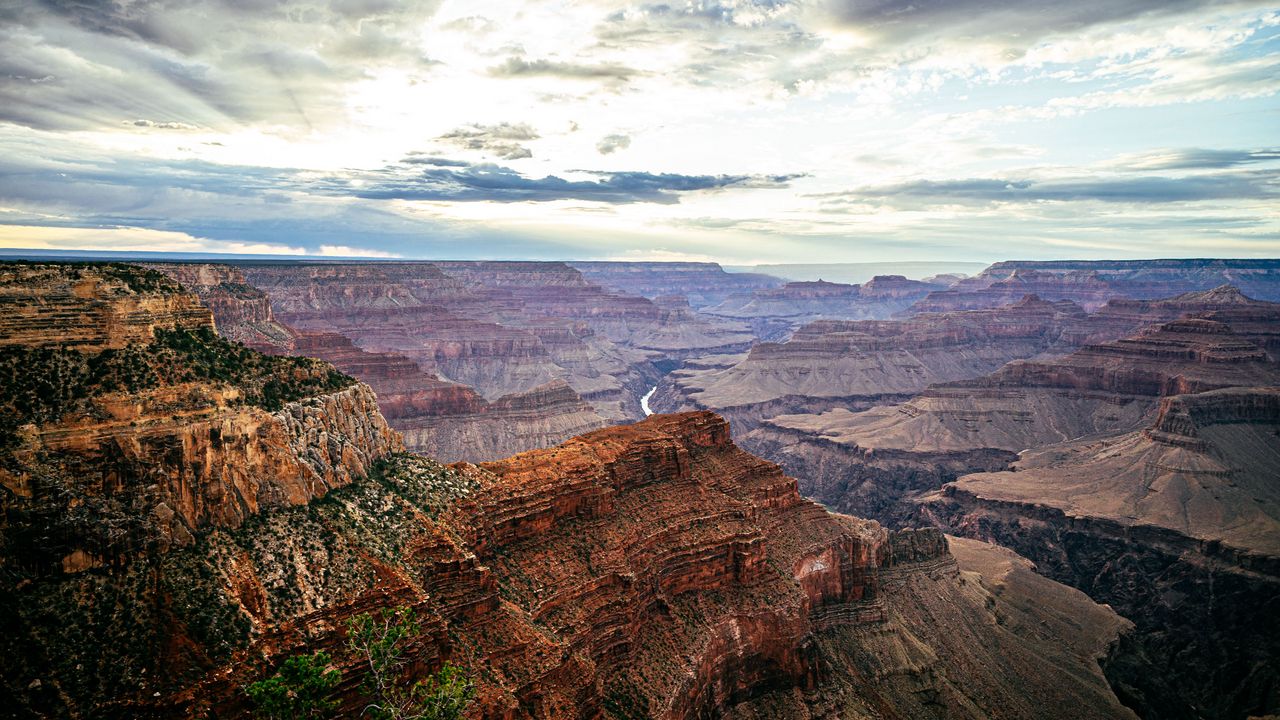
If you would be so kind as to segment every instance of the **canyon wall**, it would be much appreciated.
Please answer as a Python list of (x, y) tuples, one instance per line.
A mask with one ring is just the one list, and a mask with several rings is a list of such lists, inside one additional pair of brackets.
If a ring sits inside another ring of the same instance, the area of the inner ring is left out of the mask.
[[(55, 348), (11, 341), (2, 347), (7, 426), (0, 452), (0, 594), (7, 610), (0, 639), (0, 679), (11, 716), (120, 718), (244, 717), (250, 709), (243, 688), (293, 655), (326, 649), (344, 675), (333, 696), (345, 715), (364, 708), (363, 660), (344, 649), (344, 622), (358, 613), (412, 607), (421, 623), (407, 644), (408, 674), (419, 678), (447, 660), (462, 668), (479, 690), (467, 716), (492, 718), (713, 717), (1035, 717), (1044, 702), (1073, 707), (1081, 718), (1130, 718), (1106, 685), (1096, 661), (1128, 631), (1114, 614), (1056, 585), (1051, 590), (1072, 626), (1023, 602), (1027, 580), (983, 558), (996, 550), (971, 547), (959, 564), (936, 529), (889, 532), (873, 522), (832, 514), (798, 495), (796, 480), (733, 445), (726, 421), (708, 412), (653, 417), (640, 424), (599, 429), (558, 446), (492, 462), (448, 467), (404, 453), (366, 387), (318, 360), (263, 355), (212, 334), (207, 317), (165, 329), (137, 315), (120, 336), (102, 334), (96, 347)], [(74, 286), (97, 269), (40, 269), (34, 284)], [(167, 284), (152, 294), (170, 296), (170, 305), (192, 303), (192, 297)], [(39, 361), (58, 372), (21, 373)], [(88, 313), (96, 312), (96, 296), (81, 299)], [(521, 411), (514, 398), (502, 410)]]
[(1230, 388), (1163, 399), (1154, 421), (1144, 430), (1051, 446), (1022, 455), (1008, 472), (968, 475), (921, 499), (920, 515), (964, 535), (998, 542), (1031, 558), (1045, 575), (1081, 589), (1135, 622), (1137, 631), (1126, 638), (1106, 663), (1107, 674), (1126, 702), (1153, 718), (1238, 718), (1276, 713), (1280, 630), (1276, 612), (1280, 589), (1280, 499), (1274, 479), (1280, 476), (1280, 388)]

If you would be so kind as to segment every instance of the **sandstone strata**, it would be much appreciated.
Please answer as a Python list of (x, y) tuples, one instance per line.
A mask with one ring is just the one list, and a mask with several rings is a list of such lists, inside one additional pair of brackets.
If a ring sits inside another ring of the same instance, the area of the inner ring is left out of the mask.
[[(17, 632), (5, 634), (5, 657), (33, 658), (3, 674), (20, 714), (67, 709), (100, 717), (234, 716), (245, 709), (241, 686), (293, 653), (328, 647), (345, 673), (338, 695), (346, 712), (360, 708), (360, 663), (340, 650), (343, 618), (396, 603), (412, 605), (425, 622), (410, 651), (415, 668), (430, 669), (446, 658), (466, 668), (480, 690), (471, 715), (496, 718), (695, 717), (1038, 717), (1045, 702), (1071, 707), (1078, 718), (1130, 717), (1102, 682), (1095, 660), (1125, 627), (1107, 611), (1077, 598), (1053, 610), (1076, 618), (1072, 626), (1019, 600), (1007, 604), (998, 574), (960, 570), (937, 531), (887, 532), (873, 523), (832, 515), (797, 494), (795, 481), (731, 445), (727, 424), (711, 413), (692, 413), (597, 431), (552, 450), (533, 451), (499, 462), (445, 469), (415, 458), (394, 458), (379, 467), (379, 479), (331, 491), (323, 503), (269, 514), (248, 531), (209, 530), (194, 547), (173, 549), (157, 559), (158, 590), (126, 568), (109, 575), (79, 573), (9, 591)], [(36, 629), (51, 593), (72, 600), (58, 608), (81, 632), (44, 634)], [(91, 600), (105, 593), (141, 628), (127, 642), (114, 642), (109, 610)], [(1019, 617), (1016, 624), (1000, 626), (997, 617)]]
[(975, 277), (962, 280), (949, 289), (933, 293), (911, 308), (914, 312), (955, 310), (997, 306), (1032, 291), (1046, 299), (1069, 299), (1091, 310), (1114, 298), (1151, 299), (1233, 285), (1250, 297), (1270, 301), (1280, 301), (1280, 260), (1210, 260), (1078, 261), (1013, 261), (996, 263)]
[(1280, 475), (1280, 389), (1240, 387), (1164, 398), (1153, 422), (1143, 430), (1062, 444), (1024, 453), (1008, 472), (967, 475), (922, 500), (922, 514), (964, 535), (997, 541), (1032, 558), (1048, 576), (1075, 586), (1136, 622), (1137, 630), (1107, 662), (1107, 672), (1128, 702), (1154, 717), (1241, 717), (1275, 711), (1280, 627), (1274, 605), (1280, 592), (1280, 500), (1274, 479)]
[(753, 347), (745, 359), (729, 367), (686, 367), (665, 378), (650, 404), (662, 411), (704, 407), (725, 413), (734, 423), (740, 437), (767, 418), (786, 413), (817, 412), (836, 407), (859, 409), (903, 399), (935, 383), (970, 378), (989, 373), (1013, 359), (1035, 356), (1057, 342), (1062, 328), (1084, 314), (1078, 307), (1066, 302), (1050, 303), (1031, 296), (1003, 309), (919, 316), (903, 321), (817, 321), (800, 328), (787, 343), (762, 343)]
[(776, 461), (809, 483), (803, 492), (841, 510), (892, 520), (908, 509), (911, 494), (933, 489), (965, 472), (1002, 470), (1020, 451), (1102, 433), (1140, 428), (1162, 397), (1234, 386), (1264, 385), (1280, 381), (1280, 369), (1258, 346), (1233, 334), (1230, 327), (1212, 320), (1192, 319), (1171, 322), (1123, 339), (1083, 348), (1064, 358), (1016, 361), (983, 378), (934, 386), (908, 401), (855, 412), (838, 408), (818, 414), (778, 415), (744, 440), (748, 447)]
[(718, 304), (734, 294), (748, 293), (754, 290), (774, 287), (783, 284), (783, 280), (764, 274), (740, 272), (726, 273), (717, 263), (679, 262), (577, 262), (569, 263), (591, 282), (620, 293), (653, 299), (663, 296), (684, 296), (694, 308), (704, 308)]

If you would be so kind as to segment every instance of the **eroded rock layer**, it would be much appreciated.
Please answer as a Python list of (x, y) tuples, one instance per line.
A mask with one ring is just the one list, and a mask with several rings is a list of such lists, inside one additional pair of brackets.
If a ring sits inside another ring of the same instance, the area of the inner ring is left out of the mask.
[[(152, 265), (190, 288), (212, 309), (221, 335), (265, 352), (295, 354), (322, 359), (371, 386), (377, 394), (379, 408), (394, 428), (404, 433), (409, 449), (446, 461), (494, 459), (530, 449), (550, 446), (568, 437), (605, 425), (607, 421), (561, 380), (553, 380), (541, 386), (489, 402), (469, 386), (440, 379), (403, 354), (369, 351), (355, 345), (347, 335), (323, 331), (298, 331), (276, 320), (267, 293), (246, 284), (239, 268), (221, 265), (176, 263)], [(305, 287), (282, 291), (285, 311), (299, 312), (304, 324), (321, 325), (326, 312), (343, 318), (343, 301), (362, 307), (387, 305), (389, 297), (401, 302), (416, 302), (418, 298), (445, 299), (463, 291), (461, 285), (429, 267), (392, 265), (372, 274), (362, 267), (350, 285), (337, 282), (347, 278), (322, 265), (304, 271), (317, 287)], [(540, 335), (549, 346), (558, 329), (546, 328)], [(388, 280), (386, 285), (370, 282), (369, 278)], [(317, 308), (313, 316), (297, 308)], [(576, 340), (570, 329), (560, 333)], [(417, 293), (398, 292), (397, 287)]]
[(1107, 673), (1129, 703), (1144, 710), (1146, 717), (1190, 718), (1195, 717), (1235, 718), (1274, 713), (1278, 706), (1280, 643), (1280, 506), (1280, 388), (1235, 388), (1165, 398), (1153, 423), (1141, 431), (1061, 444), (1023, 454), (1008, 472), (967, 475), (922, 500), (922, 514), (965, 535), (999, 542), (1032, 558), (1043, 573), (1081, 589), (1136, 622), (1137, 631), (1108, 661)]
[[(479, 691), (467, 715), (486, 718), (717, 717), (1035, 717), (1045, 702), (1071, 707), (1084, 718), (1128, 717), (1099, 674), (1096, 660), (1126, 627), (1107, 610), (1074, 597), (1053, 606), (1078, 622), (1070, 628), (1016, 600), (1006, 603), (1000, 574), (960, 570), (937, 530), (886, 531), (875, 523), (831, 514), (798, 494), (795, 479), (732, 445), (727, 422), (708, 412), (652, 417), (641, 424), (600, 429), (561, 445), (494, 462), (447, 467), (403, 453), (365, 386), (315, 360), (262, 355), (216, 336), (204, 325), (139, 332), (137, 316), (121, 342), (105, 337), (99, 349), (4, 346), (5, 415), (14, 417), (0, 447), (0, 594), (6, 609), (0, 641), (0, 683), (13, 717), (123, 718), (244, 717), (249, 709), (244, 687), (295, 654), (326, 649), (344, 676), (333, 696), (346, 716), (365, 707), (364, 660), (344, 648), (344, 621), (360, 613), (410, 606), (422, 622), (407, 646), (410, 682), (448, 660), (462, 667)], [(58, 369), (32, 378), (13, 371), (36, 361)], [(62, 269), (58, 282), (77, 283), (81, 272)], [(998, 617), (1024, 619), (1001, 627)]]
[(975, 277), (962, 280), (949, 289), (932, 293), (911, 309), (917, 312), (935, 312), (997, 306), (1032, 291), (1046, 299), (1069, 299), (1092, 311), (1113, 298), (1151, 299), (1233, 285), (1250, 297), (1268, 301), (1280, 301), (1280, 261), (1271, 259), (1249, 260), (1188, 259), (1180, 260), (1098, 261), (1013, 261), (996, 263)]
[(1029, 296), (1008, 307), (992, 310), (917, 316), (907, 320), (883, 321), (817, 321), (800, 328), (787, 343), (760, 343), (745, 358), (729, 367), (687, 367), (670, 374), (659, 387), (650, 405), (662, 411), (707, 407), (730, 417), (740, 438), (766, 418), (787, 413), (818, 412), (835, 407), (860, 409), (905, 398), (935, 383), (976, 377), (991, 372), (1013, 359), (1035, 356), (1057, 342), (1062, 328), (1084, 313), (1070, 302), (1051, 303)]
[(1188, 319), (1170, 322), (1117, 341), (1088, 346), (1062, 358), (1016, 361), (983, 378), (934, 386), (908, 401), (857, 412), (839, 408), (816, 414), (783, 415), (770, 419), (743, 441), (749, 448), (781, 463), (792, 473), (809, 481), (804, 493), (840, 510), (895, 521), (910, 511), (910, 497), (970, 472), (1001, 470), (1024, 450), (1103, 433), (1142, 428), (1162, 397), (1227, 387), (1263, 385), (1280, 382), (1280, 368), (1256, 345), (1235, 335), (1229, 326), (1212, 320)]
[(589, 262), (576, 261), (569, 264), (592, 282), (601, 286), (621, 293), (654, 299), (663, 296), (684, 296), (695, 308), (704, 308), (718, 304), (730, 296), (783, 285), (783, 280), (765, 274), (740, 272), (726, 273), (717, 263), (679, 262)]
[(876, 276), (864, 284), (847, 284), (822, 281), (792, 281), (781, 287), (758, 289), (748, 294), (737, 294), (704, 311), (716, 315), (759, 322), (770, 321), (792, 327), (816, 319), (886, 319), (904, 310), (933, 291), (941, 289), (942, 285), (907, 279), (899, 275)]

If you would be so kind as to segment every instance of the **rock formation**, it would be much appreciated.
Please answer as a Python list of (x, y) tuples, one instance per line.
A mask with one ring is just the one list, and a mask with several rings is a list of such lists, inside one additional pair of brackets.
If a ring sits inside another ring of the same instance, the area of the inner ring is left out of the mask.
[[(245, 284), (239, 268), (221, 265), (175, 263), (151, 265), (192, 289), (213, 312), (220, 335), (266, 352), (296, 354), (328, 361), (342, 371), (368, 384), (377, 394), (379, 408), (393, 428), (403, 433), (409, 449), (446, 461), (495, 459), (529, 449), (548, 447), (568, 437), (605, 425), (607, 421), (559, 379), (531, 390), (488, 402), (469, 386), (447, 381), (423, 370), (406, 356), (390, 352), (371, 352), (356, 346), (347, 336), (332, 332), (298, 331), (276, 320), (266, 292)], [(438, 298), (461, 291), (461, 285), (428, 270), (416, 273), (404, 268), (396, 277), (424, 296)], [(319, 268), (317, 283), (323, 287), (313, 288), (303, 306), (329, 307), (336, 316), (345, 313), (332, 295), (343, 292), (331, 269)], [(352, 296), (367, 305), (385, 304), (367, 273), (358, 273)], [(393, 284), (381, 287), (387, 295), (399, 297)], [(318, 323), (313, 317), (303, 322)]]
[(1149, 717), (1238, 717), (1275, 712), (1280, 681), (1280, 624), (1276, 603), (1280, 595), (1280, 465), (1280, 388), (1239, 387), (1163, 398), (1154, 421), (1142, 430), (1075, 441), (1023, 453), (1009, 471), (965, 476), (922, 500), (922, 514), (963, 534), (999, 542), (1032, 558), (1048, 576), (1077, 587), (1136, 622), (1137, 631), (1108, 662), (1107, 672), (1129, 704), (1145, 709)]
[(730, 417), (740, 438), (766, 418), (782, 414), (813, 413), (832, 408), (860, 409), (907, 398), (934, 383), (975, 377), (993, 371), (1011, 360), (1035, 356), (1057, 342), (1062, 328), (1084, 313), (1070, 302), (1049, 303), (1030, 296), (1006, 308), (922, 316), (896, 321), (817, 321), (800, 328), (787, 343), (762, 343), (753, 347), (745, 359), (729, 367), (686, 367), (669, 375), (659, 387), (650, 405), (661, 411), (696, 408), (713, 409)]
[[(68, 348), (11, 341), (3, 345), (9, 431), (0, 450), (0, 594), (7, 610), (0, 640), (0, 678), (9, 714), (19, 717), (243, 717), (249, 708), (243, 688), (295, 654), (327, 649), (344, 675), (335, 697), (346, 715), (364, 707), (363, 660), (344, 650), (344, 621), (359, 613), (409, 605), (422, 621), (408, 648), (410, 674), (420, 676), (448, 660), (462, 667), (479, 691), (468, 716), (500, 718), (694, 717), (1033, 718), (1050, 702), (1085, 718), (1131, 718), (1107, 687), (1096, 663), (1128, 630), (1110, 611), (1064, 589), (1017, 573), (1015, 559), (970, 543), (957, 564), (938, 530), (886, 531), (875, 523), (829, 513), (799, 496), (795, 479), (732, 445), (725, 420), (706, 412), (653, 417), (640, 424), (600, 429), (559, 446), (484, 464), (447, 467), (401, 452), (365, 387), (318, 361), (262, 355), (213, 335), (207, 311), (167, 329), (136, 313), (120, 330)], [(32, 299), (92, 278), (97, 294), (114, 292), (102, 268), (61, 266), (28, 272)], [(192, 304), (192, 297), (167, 284), (128, 301), (161, 308)], [(1035, 584), (1054, 604), (1043, 609), (1025, 601)], [(86, 315), (98, 313), (102, 295), (81, 297)], [(16, 371), (38, 361), (51, 370), (34, 376)], [(124, 271), (126, 286), (152, 276)]]
[(275, 320), (267, 293), (247, 283), (239, 269), (232, 266), (203, 263), (150, 263), (145, 266), (167, 275), (198, 296), (200, 300), (213, 314), (220, 335), (262, 352), (278, 354), (291, 352), (295, 331)]
[(366, 350), (402, 354), (433, 375), (473, 387), (489, 400), (527, 391), (557, 379), (565, 381), (602, 416), (613, 421), (641, 417), (638, 399), (661, 373), (657, 366), (704, 353), (746, 349), (752, 338), (743, 328), (697, 315), (687, 308), (662, 307), (645, 298), (612, 293), (585, 280), (579, 272), (561, 263), (446, 262), (442, 263), (290, 264), (245, 266), (244, 271), (252, 283), (268, 292), (278, 316), (296, 329), (341, 333)]
[(1069, 299), (1092, 311), (1113, 298), (1151, 299), (1233, 285), (1250, 297), (1270, 301), (1280, 301), (1280, 260), (1242, 260), (1191, 259), (1184, 260), (1092, 261), (1008, 261), (994, 264), (975, 277), (962, 280), (951, 288), (933, 293), (911, 308), (912, 312), (932, 312), (991, 307), (1003, 304), (1031, 292), (1049, 300)]
[(1086, 347), (1063, 358), (1013, 361), (993, 374), (977, 379), (937, 385), (904, 403), (886, 405), (855, 413), (842, 407), (818, 414), (783, 415), (770, 419), (743, 441), (754, 451), (781, 463), (790, 472), (807, 480), (804, 493), (840, 510), (893, 521), (910, 511), (910, 499), (915, 493), (931, 490), (963, 473), (1003, 469), (1020, 451), (1100, 433), (1140, 428), (1162, 397), (1234, 386), (1264, 385), (1280, 382), (1280, 368), (1256, 345), (1236, 336), (1227, 325), (1202, 318), (1170, 322), (1128, 338)]
[(768, 327), (768, 323), (792, 328), (809, 321), (821, 319), (853, 320), (886, 319), (904, 310), (933, 291), (945, 286), (908, 279), (899, 275), (877, 276), (863, 284), (845, 284), (822, 281), (794, 281), (777, 288), (758, 289), (749, 294), (740, 293), (715, 306), (706, 308), (705, 312), (720, 316), (751, 321), (759, 327)]
[(701, 309), (721, 303), (730, 296), (783, 285), (783, 280), (765, 274), (742, 272), (725, 272), (717, 263), (685, 262), (588, 262), (576, 261), (569, 264), (591, 282), (616, 292), (653, 299), (663, 296), (684, 296), (692, 306)]

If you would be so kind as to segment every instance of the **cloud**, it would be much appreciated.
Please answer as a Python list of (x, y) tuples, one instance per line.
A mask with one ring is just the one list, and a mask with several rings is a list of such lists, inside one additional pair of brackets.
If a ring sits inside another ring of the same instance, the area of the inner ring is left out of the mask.
[(630, 136), (622, 134), (613, 134), (603, 137), (596, 145), (597, 151), (602, 155), (606, 155), (611, 154), (619, 150), (628, 148), (631, 144), (631, 140)]
[(239, 123), (279, 123), (310, 128), (344, 118), (343, 89), (388, 63), (427, 72), (434, 62), (422, 56), (419, 33), (423, 22), (435, 12), (436, 2), (393, 3), (380, 0), (288, 0), (242, 3), (231, 0), (139, 0), (135, 2), (83, 2), (75, 0), (47, 0), (43, 2), (10, 3), (0, 10), (0, 119), (40, 129), (82, 129), (118, 125), (122, 120), (160, 116), (167, 122), (224, 129)]
[(131, 122), (124, 123), (136, 127), (171, 130), (199, 130), (197, 126), (186, 123), (173, 121), (161, 122), (143, 119), (138, 119)]
[(510, 57), (504, 62), (489, 69), (489, 74), (494, 77), (513, 78), (538, 76), (590, 80), (609, 80), (626, 82), (639, 73), (636, 69), (613, 63), (587, 64), (542, 59), (530, 60), (519, 57)]
[(1140, 153), (1128, 154), (1120, 157), (1111, 165), (1117, 169), (1147, 171), (1159, 170), (1212, 169), (1221, 169), (1274, 161), (1280, 161), (1280, 149), (1239, 150), (1191, 148), (1178, 150), (1156, 150)]
[(465, 149), (482, 151), (506, 160), (531, 158), (533, 152), (519, 142), (539, 139), (540, 135), (528, 124), (513, 124), (504, 122), (493, 125), (474, 124), (453, 130), (437, 138)]
[(1218, 200), (1280, 199), (1280, 173), (1262, 170), (1177, 177), (1153, 176), (1028, 179), (998, 178), (974, 178), (950, 180), (920, 180), (823, 195), (837, 205), (852, 203), (884, 203), (897, 207), (924, 207), (953, 204), (984, 204), (1095, 201), (1109, 203), (1157, 204)]
[(389, 176), (397, 170), (393, 168), (355, 186), (345, 178), (334, 178), (329, 191), (369, 199), (422, 200), (463, 202), (485, 201), (506, 203), (574, 200), (624, 204), (643, 202), (669, 204), (678, 202), (679, 194), (731, 188), (784, 188), (796, 175), (686, 175), (673, 173), (623, 172), (584, 172), (592, 179), (568, 180), (557, 176), (529, 177), (505, 167), (489, 164), (479, 164), (463, 168), (434, 166)]
[(1156, 18), (1189, 13), (1210, 8), (1219, 10), (1231, 7), (1262, 6), (1255, 2), (1211, 0), (1077, 0), (1073, 3), (1054, 0), (1023, 0), (995, 5), (988, 0), (830, 0), (817, 4), (818, 13), (837, 26), (852, 29), (875, 38), (882, 45), (896, 45), (910, 41), (937, 39), (957, 39), (970, 43), (993, 43), (1005, 45), (1009, 53), (1018, 54), (1049, 35), (1077, 35), (1093, 27), (1135, 20), (1149, 21)]

